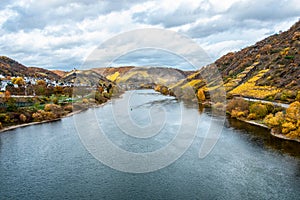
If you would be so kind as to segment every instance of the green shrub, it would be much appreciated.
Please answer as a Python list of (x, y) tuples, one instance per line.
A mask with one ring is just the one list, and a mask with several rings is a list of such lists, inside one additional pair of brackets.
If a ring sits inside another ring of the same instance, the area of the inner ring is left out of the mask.
[(112, 96), (108, 93), (106, 92), (105, 92), (103, 92), (103, 96), (108, 99)]
[(168, 95), (169, 93), (169, 91), (167, 87), (166, 86), (162, 86), (161, 89), (161, 91), (160, 92), (165, 95)]
[(274, 100), (274, 96), (269, 96), (266, 98), (267, 99), (265, 100), (272, 101)]
[(250, 107), (250, 113), (251, 113), (255, 114), (258, 119), (262, 119), (263, 118), (268, 114), (268, 110), (266, 105), (259, 103), (253, 103)]
[(287, 98), (295, 99), (297, 95), (297, 92), (296, 91), (288, 90), (284, 90), (284, 94), (288, 97)]
[(0, 116), (0, 122), (4, 122), (6, 118), (6, 114), (5, 113), (1, 113)]
[(280, 49), (271, 49), (270, 52), (272, 54), (281, 52), (280, 51)]
[(95, 100), (99, 103), (101, 104), (102, 103), (106, 102), (108, 100), (104, 97), (103, 97), (101, 93), (97, 91), (95, 94)]
[(294, 56), (285, 56), (284, 58), (289, 60), (293, 60), (294, 58)]
[(283, 93), (280, 97), (280, 100), (285, 101), (287, 100), (287, 95)]
[(0, 120), (4, 123), (10, 123), (11, 122), (11, 118), (10, 118), (9, 114), (4, 114), (3, 122), (2, 120)]
[(13, 98), (9, 98), (7, 102), (7, 111), (12, 112), (17, 110), (16, 100)]
[(267, 107), (267, 112), (269, 113), (273, 113), (275, 108), (275, 106), (271, 103), (265, 103), (267, 104), (263, 104)]
[(55, 96), (52, 100), (52, 101), (54, 104), (58, 104), (58, 98), (56, 97)]

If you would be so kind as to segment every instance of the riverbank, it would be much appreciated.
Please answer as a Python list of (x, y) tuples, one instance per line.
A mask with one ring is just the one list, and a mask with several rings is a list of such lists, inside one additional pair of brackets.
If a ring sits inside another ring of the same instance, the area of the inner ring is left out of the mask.
[[(289, 138), (282, 134), (275, 133), (271, 128), (266, 125), (255, 121), (249, 120), (244, 119), (239, 117), (233, 117), (240, 121), (245, 122), (245, 123), (260, 127), (265, 128), (269, 130), (271, 135), (278, 138), (293, 141), (300, 142), (300, 139), (295, 138)], [(236, 97), (242, 99), (248, 102), (256, 102), (260, 103), (271, 104), (274, 106), (283, 107), (281, 108), (286, 109), (291, 105), (289, 104), (271, 101), (268, 101), (260, 99), (256, 99), (248, 97)], [(213, 103), (211, 101), (207, 100), (203, 102), (199, 102), (197, 103), (204, 105), (202, 106), (212, 107), (213, 105)], [(215, 107), (215, 109), (223, 111), (226, 109), (226, 105), (222, 104), (218, 105), (221, 107)], [(157, 91), (164, 95), (168, 95), (159, 90), (155, 90)], [(230, 117), (231, 115), (231, 114), (227, 112), (229, 115)], [(169, 95), (171, 95), (170, 93)], [(174, 94), (173, 96), (175, 96)]]
[[(266, 125), (255, 121), (243, 119), (244, 118), (238, 118), (238, 117), (234, 119), (236, 119), (245, 123), (256, 126), (264, 128), (269, 130), (270, 134), (275, 137), (286, 140), (298, 142), (300, 143), (300, 139), (294, 138), (289, 138), (282, 134), (278, 133), (277, 133), (271, 128)], [(281, 105), (283, 104), (274, 102), (266, 101), (264, 102), (267, 103), (272, 103), (277, 105), (278, 106), (282, 106), (280, 107), (287, 108), (290, 105), (288, 104), (285, 105), (289, 105), (287, 106), (283, 106)], [(203, 105), (211, 107), (212, 106), (212, 102), (205, 102), (207, 103), (203, 103)], [(254, 100), (254, 102), (259, 102), (259, 100)], [(228, 113), (227, 113), (230, 118), (232, 116)], [(248, 99), (248, 101), (251, 101), (249, 98)], [(246, 100), (245, 98), (242, 99)]]
[(61, 120), (61, 119), (73, 116), (74, 115), (78, 114), (91, 108), (100, 107), (104, 105), (108, 102), (108, 101), (101, 104), (96, 105), (92, 105), (86, 108), (84, 108), (77, 110), (71, 112), (65, 115), (55, 119), (39, 121), (37, 122), (32, 122), (21, 124), (14, 125), (6, 127), (5, 127), (2, 129), (0, 129), (0, 133), (12, 130), (19, 128), (35, 125), (46, 123), (49, 123)]
[(263, 124), (253, 121), (238, 119), (246, 123), (257, 126), (271, 130), (270, 127), (267, 126)]
[(284, 135), (276, 133), (272, 128), (270, 132), (271, 134), (271, 135), (275, 136), (275, 137), (287, 140), (299, 142), (300, 144), (300, 139), (295, 138), (293, 139), (294, 138), (289, 138)]
[[(0, 128), (0, 133), (12, 130), (19, 128), (25, 127), (27, 126), (36, 125), (40, 124), (53, 122), (58, 121), (64, 118), (70, 117), (74, 115), (89, 109), (91, 108), (95, 108), (100, 107), (104, 105), (108, 102), (113, 98), (117, 98), (121, 96), (124, 93), (122, 92), (119, 93), (114, 95), (111, 99), (106, 99), (108, 100), (101, 103), (91, 102), (87, 103), (83, 103), (78, 107), (80, 108), (74, 109), (69, 113), (58, 118), (48, 120), (44, 120), (35, 122), (30, 122), (21, 124), (17, 124), (5, 127), (4, 126), (1, 130)], [(75, 105), (74, 103), (73, 106)]]
[[(33, 122), (21, 124), (14, 125), (6, 127), (0, 130), (0, 133), (28, 126), (41, 124), (44, 123), (48, 123), (58, 121), (64, 118), (70, 117), (83, 111), (87, 110), (91, 108), (96, 108), (105, 105), (108, 101), (100, 104), (91, 104), (87, 107), (84, 107), (78, 110), (73, 111), (65, 115), (60, 117), (60, 118), (48, 120), (45, 120), (37, 122)], [(297, 139), (289, 138), (284, 135), (277, 133), (275, 133), (275, 131), (266, 125), (255, 121), (243, 119), (237, 117), (236, 119), (245, 123), (260, 127), (265, 128), (269, 130), (271, 135), (273, 136), (281, 139), (293, 141), (300, 142), (300, 139)], [(211, 106), (211, 102), (208, 102), (208, 106), (207, 104), (203, 104), (210, 107)]]
[(268, 129), (271, 135), (278, 138), (286, 140), (298, 142), (300, 143), (300, 139), (294, 138), (289, 138), (282, 134), (276, 133), (273, 129), (269, 127), (264, 124), (259, 123), (254, 121), (246, 120), (240, 118), (236, 118), (236, 119), (245, 123), (246, 123), (260, 127)]
[(30, 126), (44, 123), (48, 123), (58, 121), (62, 119), (63, 118), (56, 118), (58, 119), (46, 120), (38, 122), (33, 122), (21, 124), (9, 126), (4, 128), (0, 130), (0, 133), (12, 130), (19, 128), (26, 127), (26, 126)]
[(31, 122), (22, 124), (14, 125), (6, 127), (4, 127), (4, 128), (0, 130), (0, 133), (12, 130), (19, 128), (35, 125), (46, 123), (48, 123), (58, 121), (64, 118), (70, 117), (81, 112), (85, 110), (88, 110), (86, 109), (82, 109), (80, 110), (76, 110), (78, 111), (71, 112), (66, 115), (56, 119), (46, 120), (41, 121), (37, 122)]

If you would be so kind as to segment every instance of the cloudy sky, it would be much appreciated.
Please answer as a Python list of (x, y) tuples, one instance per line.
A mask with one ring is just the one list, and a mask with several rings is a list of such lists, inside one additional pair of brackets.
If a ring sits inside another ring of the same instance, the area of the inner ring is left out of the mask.
[[(79, 68), (86, 60), (91, 53), (100, 45), (123, 33), (137, 29), (154, 28), (169, 30), (190, 38), (202, 48), (213, 61), (228, 52), (239, 50), (281, 30), (286, 30), (300, 18), (300, 5), (298, 0), (198, 0), (178, 0), (140, 1), (136, 0), (118, 1), (106, 0), (108, 1), (78, 0), (74, 1), (56, 0), (39, 1), (31, 0), (5, 0), (0, 2), (0, 54), (11, 57), (27, 66), (36, 66), (51, 69), (60, 69), (69, 70), (75, 67)], [(180, 59), (169, 52), (145, 49), (121, 55), (111, 65), (144, 65), (179, 66)], [(138, 42), (127, 39), (122, 42)], [(99, 62), (98, 67), (104, 67)], [(141, 37), (148, 37), (150, 33)]]

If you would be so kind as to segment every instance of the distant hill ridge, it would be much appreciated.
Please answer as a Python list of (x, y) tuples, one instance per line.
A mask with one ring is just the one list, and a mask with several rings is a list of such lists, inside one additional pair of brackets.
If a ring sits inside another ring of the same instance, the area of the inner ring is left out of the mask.
[(41, 78), (47, 78), (51, 80), (56, 80), (60, 79), (60, 76), (59, 76), (55, 73), (49, 70), (43, 68), (33, 67), (27, 67), (12, 59), (8, 57), (4, 56), (0, 56), (0, 74), (4, 75), (5, 76), (22, 76), (20, 77), (27, 76)]
[[(206, 93), (224, 86), (229, 95), (236, 95), (273, 100), (292, 101), (300, 90), (300, 20), (288, 30), (268, 37), (251, 46), (245, 48), (237, 52), (231, 52), (216, 60), (212, 65), (216, 66), (222, 78), (223, 84), (211, 73), (209, 65), (193, 72), (186, 72), (178, 69), (157, 67), (147, 68), (130, 66), (124, 67), (95, 68), (90, 70), (76, 71), (86, 83), (89, 78), (94, 80), (89, 81), (94, 82), (98, 79), (105, 80), (109, 80), (116, 83), (123, 84), (127, 83), (139, 85), (145, 84), (158, 84), (165, 85), (171, 89), (183, 89), (188, 86), (193, 87), (196, 93), (201, 87)], [(61, 71), (60, 70), (52, 71), (40, 68), (32, 67), (27, 67), (5, 56), (0, 56), (0, 74), (8, 76), (23, 76), (23, 75), (47, 77), (50, 79), (58, 79), (70, 81), (74, 78), (74, 73)], [(202, 76), (206, 74), (209, 80), (204, 81)]]

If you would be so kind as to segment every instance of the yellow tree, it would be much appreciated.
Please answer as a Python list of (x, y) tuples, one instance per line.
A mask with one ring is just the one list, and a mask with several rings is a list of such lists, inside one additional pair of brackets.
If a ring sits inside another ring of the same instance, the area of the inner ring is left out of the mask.
[(169, 91), (167, 87), (166, 86), (162, 86), (161, 89), (161, 91), (160, 92), (165, 95), (168, 95), (169, 93)]
[(161, 88), (161, 86), (160, 85), (156, 85), (154, 88), (154, 90), (160, 92)]
[(25, 82), (23, 78), (21, 77), (16, 77), (12, 79), (12, 83), (15, 84), (19, 85), (17, 86), (21, 86), (25, 85)]
[(286, 119), (291, 122), (293, 123), (297, 123), (297, 120), (300, 119), (300, 102), (296, 101), (294, 102), (287, 108), (286, 113)]
[(203, 89), (199, 89), (197, 93), (197, 96), (200, 102), (206, 101), (205, 100), (205, 95)]
[(46, 86), (46, 82), (43, 80), (37, 80), (37, 85), (39, 85)]
[(272, 114), (267, 115), (264, 120), (264, 123), (273, 128), (274, 127), (276, 127), (281, 126), (281, 125), (284, 121), (284, 117), (285, 117), (283, 113), (284, 112), (277, 112), (275, 115), (275, 116)]

